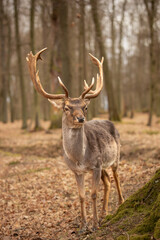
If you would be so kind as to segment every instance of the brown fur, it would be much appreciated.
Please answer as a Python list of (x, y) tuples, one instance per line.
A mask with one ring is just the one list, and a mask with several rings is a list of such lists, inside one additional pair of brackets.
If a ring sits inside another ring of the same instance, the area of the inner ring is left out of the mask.
[(84, 175), (88, 172), (92, 172), (92, 187), (91, 194), (93, 202), (93, 226), (95, 229), (98, 225), (97, 209), (96, 202), (98, 186), (101, 178), (104, 185), (104, 201), (102, 211), (103, 216), (108, 210), (108, 203), (110, 188), (110, 179), (105, 169), (109, 167), (112, 167), (113, 172), (118, 192), (119, 198), (119, 202), (122, 203), (123, 199), (121, 191), (117, 172), (120, 153), (120, 143), (119, 134), (113, 123), (109, 121), (105, 120), (92, 120), (87, 122), (79, 123), (77, 119), (80, 117), (86, 118), (88, 101), (78, 98), (76, 99), (69, 99), (63, 102), (63, 107), (62, 130), (63, 134), (63, 138), (64, 158), (69, 168), (74, 172), (76, 179), (80, 198), (81, 208), (82, 224), (82, 228), (86, 228), (85, 196), (84, 185)]

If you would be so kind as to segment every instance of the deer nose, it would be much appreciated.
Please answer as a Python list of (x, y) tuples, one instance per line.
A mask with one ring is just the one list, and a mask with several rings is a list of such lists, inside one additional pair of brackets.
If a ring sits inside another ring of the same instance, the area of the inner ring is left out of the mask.
[(83, 123), (85, 120), (85, 118), (83, 117), (77, 117), (77, 119), (79, 123)]

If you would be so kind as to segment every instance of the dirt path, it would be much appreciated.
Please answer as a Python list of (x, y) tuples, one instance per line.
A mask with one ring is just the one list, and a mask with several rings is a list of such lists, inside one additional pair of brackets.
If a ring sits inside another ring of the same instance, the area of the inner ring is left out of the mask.
[[(77, 232), (80, 225), (80, 210), (76, 184), (73, 173), (68, 169), (63, 161), (61, 145), (61, 129), (55, 130), (50, 135), (44, 131), (36, 133), (30, 133), (20, 130), (20, 123), (18, 123), (4, 125), (0, 122), (0, 239), (4, 240), (17, 239), (39, 240), (74, 239), (81, 239)], [(138, 115), (132, 120), (125, 118), (122, 123), (116, 125), (120, 133), (122, 141), (121, 159), (119, 171), (123, 194), (125, 199), (133, 193), (148, 181), (160, 165), (160, 121), (156, 118), (152, 128), (146, 127), (147, 115)], [(86, 175), (86, 202), (89, 225), (91, 225), (92, 206), (90, 196), (90, 186), (91, 182), (90, 175)], [(109, 207), (109, 212), (113, 213), (117, 208), (118, 199), (113, 178), (109, 170), (112, 183)], [(100, 212), (102, 206), (103, 188), (101, 184), (98, 199), (98, 211)]]

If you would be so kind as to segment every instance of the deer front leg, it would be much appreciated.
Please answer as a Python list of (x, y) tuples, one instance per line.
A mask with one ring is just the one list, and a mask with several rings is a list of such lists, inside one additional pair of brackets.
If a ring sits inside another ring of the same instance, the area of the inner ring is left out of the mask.
[(101, 169), (99, 168), (97, 168), (93, 170), (92, 181), (92, 190), (91, 195), (93, 202), (93, 230), (94, 230), (98, 228), (98, 223), (97, 208), (97, 192), (99, 184), (101, 177)]
[(103, 204), (102, 213), (102, 217), (105, 217), (106, 214), (107, 216), (108, 212), (108, 203), (109, 199), (110, 187), (111, 183), (110, 178), (106, 170), (103, 169), (102, 171), (102, 175), (101, 178), (103, 182), (104, 186), (104, 195)]
[(84, 179), (84, 174), (80, 175), (75, 174), (75, 176), (77, 183), (79, 195), (81, 208), (81, 220), (82, 218), (81, 230), (86, 230), (87, 226), (86, 217), (85, 200), (85, 194)]

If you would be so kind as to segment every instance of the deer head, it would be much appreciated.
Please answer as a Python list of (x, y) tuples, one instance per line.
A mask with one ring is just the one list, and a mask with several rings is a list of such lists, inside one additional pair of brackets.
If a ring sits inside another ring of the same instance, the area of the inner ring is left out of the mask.
[(99, 70), (99, 74), (97, 74), (97, 79), (96, 88), (95, 90), (91, 90), (94, 84), (94, 77), (89, 87), (85, 80), (84, 81), (84, 90), (80, 97), (78, 98), (71, 98), (70, 99), (69, 94), (67, 89), (59, 77), (58, 78), (59, 83), (63, 89), (64, 90), (64, 94), (50, 94), (45, 91), (42, 86), (40, 80), (39, 75), (39, 71), (36, 70), (36, 66), (38, 59), (42, 60), (41, 55), (41, 53), (45, 51), (47, 48), (40, 50), (37, 54), (33, 55), (31, 51), (26, 58), (28, 65), (31, 79), (33, 83), (35, 88), (39, 93), (50, 101), (55, 107), (64, 109), (63, 110), (63, 117), (66, 122), (67, 125), (71, 128), (79, 128), (84, 124), (86, 116), (87, 111), (87, 107), (90, 101), (90, 99), (97, 97), (101, 91), (103, 86), (103, 60), (104, 60), (103, 56), (101, 62), (95, 57), (91, 54), (89, 54), (94, 64), (98, 66)]

